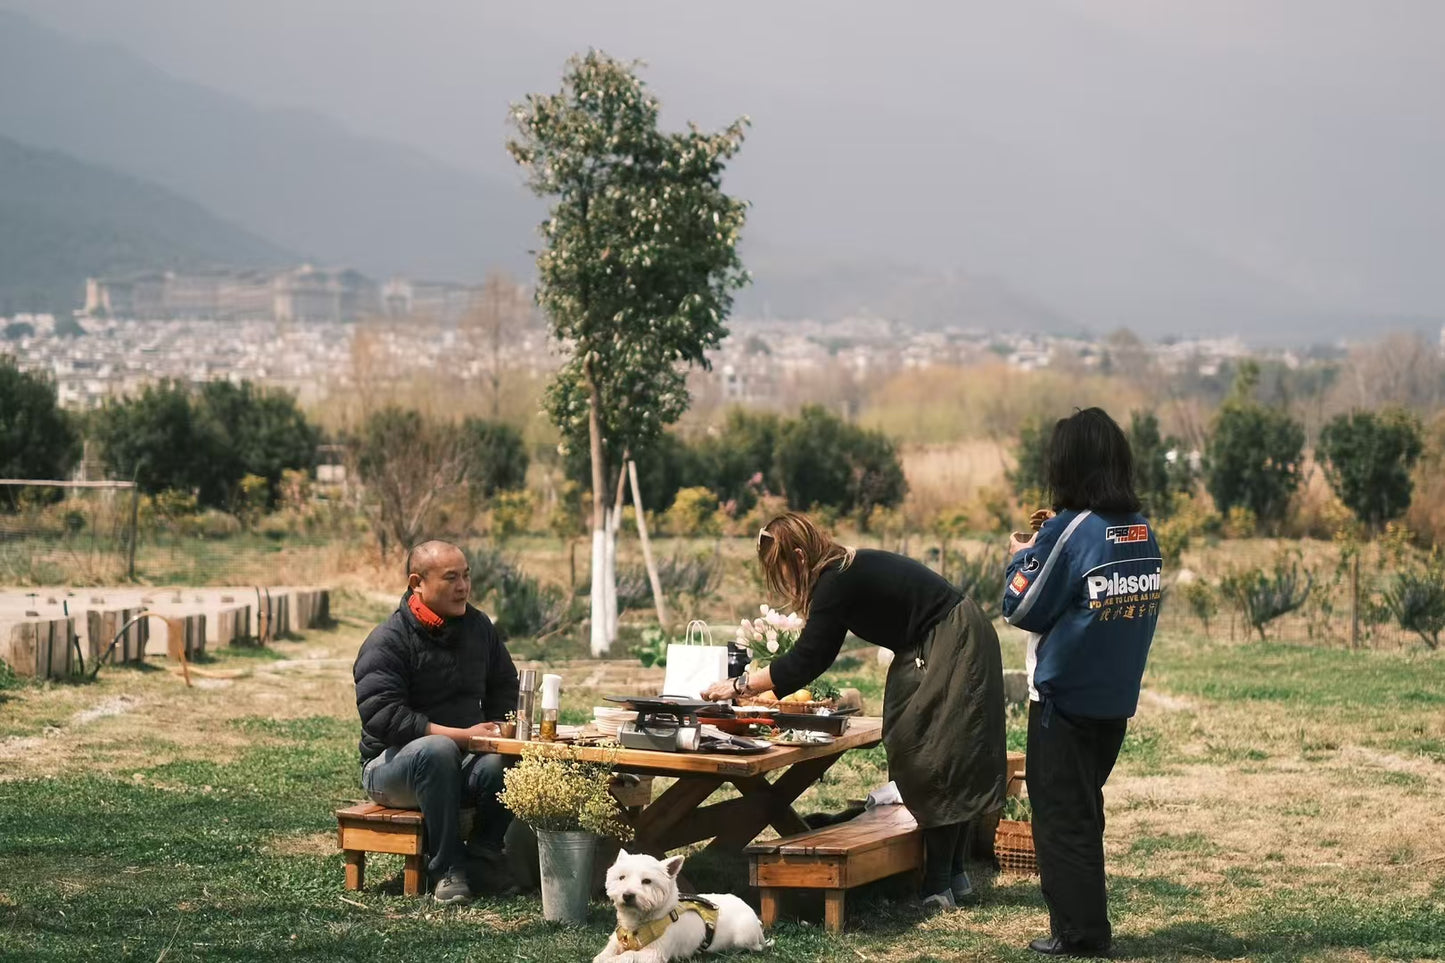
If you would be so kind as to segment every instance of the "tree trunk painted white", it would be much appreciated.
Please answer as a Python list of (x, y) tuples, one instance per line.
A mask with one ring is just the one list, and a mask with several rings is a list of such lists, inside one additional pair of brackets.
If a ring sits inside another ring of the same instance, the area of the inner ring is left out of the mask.
[(609, 622), (606, 609), (607, 561), (608, 533), (605, 526), (593, 530), (590, 601), (591, 651), (594, 656), (600, 656), (608, 651), (610, 644), (608, 633)]
[(605, 568), (605, 603), (607, 634), (608, 647), (617, 639), (619, 615), (618, 610), (616, 564), (617, 536), (620, 523), (620, 513), (611, 510), (608, 515)]

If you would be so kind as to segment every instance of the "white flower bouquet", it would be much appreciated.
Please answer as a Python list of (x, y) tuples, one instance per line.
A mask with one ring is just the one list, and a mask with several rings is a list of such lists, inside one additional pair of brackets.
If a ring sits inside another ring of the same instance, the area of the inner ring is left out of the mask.
[(801, 617), (793, 613), (785, 614), (764, 604), (760, 608), (761, 617), (741, 620), (733, 645), (748, 652), (753, 666), (760, 668), (765, 667), (778, 657), (789, 651), (800, 636), (805, 622)]

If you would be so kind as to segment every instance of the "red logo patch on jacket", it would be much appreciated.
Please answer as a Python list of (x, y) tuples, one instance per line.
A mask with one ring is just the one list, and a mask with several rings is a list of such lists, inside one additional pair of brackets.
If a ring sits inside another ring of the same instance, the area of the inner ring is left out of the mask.
[(1030, 581), (1028, 577), (1022, 572), (1017, 572), (1010, 582), (1010, 590), (1016, 594), (1021, 594), (1029, 588)]

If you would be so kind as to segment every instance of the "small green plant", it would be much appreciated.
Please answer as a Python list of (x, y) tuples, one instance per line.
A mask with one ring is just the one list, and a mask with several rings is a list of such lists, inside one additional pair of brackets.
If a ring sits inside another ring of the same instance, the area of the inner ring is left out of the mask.
[(624, 840), (631, 838), (632, 831), (611, 791), (611, 766), (606, 763), (585, 762), (577, 759), (574, 752), (548, 745), (530, 744), (523, 748), (522, 761), (504, 773), (504, 790), (497, 799), (531, 829), (563, 832), (583, 831)]
[(1266, 638), (1265, 627), (1271, 622), (1302, 607), (1309, 597), (1313, 582), (1313, 575), (1307, 569), (1303, 569), (1297, 556), (1282, 555), (1276, 559), (1272, 571), (1256, 568), (1230, 571), (1220, 582), (1220, 592), (1240, 612), (1246, 623), (1258, 633), (1261, 640)]
[(825, 680), (820, 679), (813, 682), (807, 687), (811, 693), (814, 701), (822, 702), (835, 701), (840, 698), (841, 693), (837, 686)]
[(1205, 635), (1209, 634), (1209, 621), (1218, 613), (1218, 594), (1208, 583), (1201, 579), (1195, 579), (1179, 587), (1180, 592), (1193, 615), (1201, 621)]
[(1009, 796), (1005, 799), (1005, 804), (1000, 816), (1001, 819), (1028, 822), (1032, 822), (1032, 810), (1030, 800), (1026, 797)]
[(1383, 604), (1402, 629), (1415, 633), (1432, 650), (1438, 649), (1440, 633), (1445, 630), (1445, 567), (1437, 553), (1425, 565), (1400, 571), (1383, 594)]
[(0, 660), (0, 692), (12, 689), (19, 688), (22, 684), (20, 679), (8, 663)]
[(671, 640), (668, 634), (660, 627), (655, 626), (643, 630), (640, 642), (628, 651), (646, 668), (665, 667), (667, 662), (667, 650)]

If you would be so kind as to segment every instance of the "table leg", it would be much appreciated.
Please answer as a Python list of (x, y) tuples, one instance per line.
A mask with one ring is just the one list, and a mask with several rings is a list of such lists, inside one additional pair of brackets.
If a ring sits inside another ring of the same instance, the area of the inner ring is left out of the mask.
[(689, 838), (681, 842), (672, 841), (679, 834), (673, 831), (681, 824), (688, 824), (700, 814), (697, 807), (722, 785), (721, 777), (688, 777), (679, 779), (641, 812), (634, 826), (635, 837), (633, 845), (639, 851), (662, 857), (667, 849), (686, 844), (708, 836)]
[[(782, 835), (791, 835), (807, 831), (809, 827), (792, 808), (792, 804), (806, 789), (815, 784), (840, 756), (834, 755), (802, 761), (789, 768), (771, 784), (762, 776), (733, 779), (747, 804), (738, 808), (736, 815), (731, 813), (722, 830), (715, 835), (708, 848), (723, 851), (737, 850), (752, 840), (769, 824)], [(711, 823), (717, 825), (722, 821), (716, 820)]]
[(840, 889), (830, 889), (824, 891), (825, 901), (825, 927), (828, 932), (837, 934), (843, 931), (846, 890)]
[(779, 910), (779, 890), (768, 887), (760, 888), (760, 919), (764, 930), (770, 930), (776, 922)]
[(366, 853), (361, 850), (345, 850), (344, 854), (345, 864), (345, 885), (347, 890), (362, 890), (364, 883), (365, 863)]

